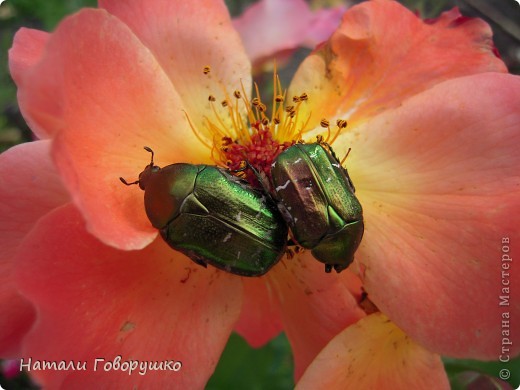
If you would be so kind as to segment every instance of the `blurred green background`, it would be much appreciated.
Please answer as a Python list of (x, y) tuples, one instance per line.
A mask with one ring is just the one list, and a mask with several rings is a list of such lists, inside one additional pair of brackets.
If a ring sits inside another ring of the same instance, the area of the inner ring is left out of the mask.
[[(9, 75), (7, 61), (7, 52), (12, 43), (14, 33), (22, 26), (51, 31), (62, 18), (82, 7), (96, 7), (96, 0), (5, 0), (0, 7), (0, 152), (14, 145), (31, 140), (31, 133), (20, 114), (16, 100), (16, 88)], [(206, 387), (211, 390), (232, 388), (237, 389), (289, 389), (294, 387), (292, 358), (289, 344), (286, 337), (282, 334), (260, 349), (251, 349), (239, 335), (232, 335), (214, 374)], [(438, 16), (440, 12), (458, 6), (464, 15), (481, 17), (492, 26), (496, 46), (511, 73), (520, 74), (520, 5), (512, 0), (489, 1), (483, 0), (402, 0), (401, 2), (410, 9), (416, 11), (424, 18), (430, 18)], [(444, 359), (453, 389), (469, 389), (473, 390), (518, 388), (520, 381), (520, 357), (506, 364), (497, 362), (486, 363), (464, 360)], [(25, 375), (10, 380), (0, 377), (0, 385), (7, 390), (35, 388)], [(240, 14), (254, 0), (225, 0), (233, 16)], [(342, 4), (342, 0), (308, 0), (312, 7), (318, 7)], [(512, 374), (508, 384), (496, 378), (502, 368), (508, 368)]]

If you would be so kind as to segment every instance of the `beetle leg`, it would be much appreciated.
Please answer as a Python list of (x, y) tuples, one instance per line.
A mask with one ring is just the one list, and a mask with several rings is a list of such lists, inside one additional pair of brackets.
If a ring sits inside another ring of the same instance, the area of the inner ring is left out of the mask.
[(296, 241), (292, 238), (289, 238), (287, 241), (287, 245), (290, 246), (296, 246), (298, 245)]
[(325, 264), (325, 271), (326, 273), (330, 273), (332, 271), (332, 267), (334, 267), (330, 264)]
[(266, 193), (270, 194), (271, 193), (269, 180), (263, 171), (259, 172), (253, 165), (252, 166), (248, 160), (245, 160), (246, 167), (252, 171), (259, 183), (262, 187)]
[(336, 264), (335, 263), (334, 268), (337, 273), (339, 273), (348, 267), (348, 265), (342, 264)]
[(205, 268), (207, 268), (207, 263), (205, 261), (198, 259), (196, 259), (192, 258), (193, 261), (199, 265), (200, 265)]

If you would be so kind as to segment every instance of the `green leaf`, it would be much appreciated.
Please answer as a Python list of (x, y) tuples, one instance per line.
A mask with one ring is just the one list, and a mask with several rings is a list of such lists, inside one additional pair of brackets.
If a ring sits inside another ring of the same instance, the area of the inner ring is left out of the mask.
[[(443, 358), (445, 368), (453, 390), (470, 388), (470, 384), (482, 379), (482, 374), (489, 377), (505, 379), (513, 388), (517, 388), (520, 384), (520, 357), (516, 357), (506, 362), (495, 361), (487, 362), (472, 360), (467, 360), (447, 358)], [(500, 380), (493, 380), (489, 382), (493, 382), (498, 390), (500, 387)], [(510, 375), (509, 378), (505, 378), (504, 375)]]
[(293, 364), (291, 350), (286, 337), (283, 333), (258, 350), (250, 347), (244, 339), (236, 334), (232, 334), (213, 375), (206, 386), (206, 390), (212, 390), (230, 388), (254, 390), (259, 389), (283, 389), (294, 388), (293, 371)]

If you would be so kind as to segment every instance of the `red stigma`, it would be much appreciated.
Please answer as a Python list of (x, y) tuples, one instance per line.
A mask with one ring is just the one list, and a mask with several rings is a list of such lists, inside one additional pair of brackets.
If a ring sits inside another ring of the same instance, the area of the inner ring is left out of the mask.
[(222, 150), (227, 160), (227, 165), (231, 171), (237, 171), (242, 172), (245, 179), (251, 184), (256, 187), (261, 186), (256, 175), (247, 165), (251, 166), (261, 175), (265, 175), (270, 178), (271, 165), (278, 155), (296, 142), (290, 141), (281, 143), (273, 139), (272, 133), (270, 127), (261, 123), (261, 121), (256, 121), (252, 126), (251, 143), (242, 145), (228, 137), (222, 138)]

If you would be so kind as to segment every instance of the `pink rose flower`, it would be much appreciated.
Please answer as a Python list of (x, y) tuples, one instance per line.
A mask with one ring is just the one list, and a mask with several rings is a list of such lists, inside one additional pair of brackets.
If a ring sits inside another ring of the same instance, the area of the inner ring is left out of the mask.
[[(211, 268), (203, 269), (165, 244), (145, 216), (142, 191), (120, 184), (118, 177), (133, 178), (150, 162), (144, 144), (153, 148), (158, 166), (179, 162), (213, 164), (223, 136), (247, 140), (250, 128), (233, 122), (228, 113), (241, 116), (244, 99), (229, 99), (237, 89), (251, 99), (250, 63), (223, 2), (212, 0), (193, 2), (162, 0), (100, 1), (100, 9), (85, 9), (65, 19), (52, 34), (21, 28), (9, 56), (22, 113), (40, 141), (19, 145), (0, 155), (0, 190), (3, 276), (0, 299), (7, 315), (0, 322), (2, 356), (38, 360), (87, 362), (87, 370), (31, 371), (32, 377), (48, 388), (90, 388), (109, 383), (123, 386), (202, 388), (212, 373), (232, 329), (258, 347), (285, 330), (295, 357), (295, 375), (303, 388), (313, 386), (331, 372), (331, 385), (386, 383), (387, 388), (398, 388), (422, 378), (448, 386), (439, 355), (496, 360), (500, 352), (502, 313), (501, 247), (506, 236), (513, 256), (519, 240), (519, 179), (520, 78), (508, 74), (503, 62), (493, 54), (490, 28), (480, 20), (462, 18), (455, 9), (433, 22), (425, 23), (394, 1), (374, 0), (351, 8), (329, 40), (307, 58), (294, 76), (287, 97), (307, 95), (309, 99), (296, 104), (297, 116), (281, 110), (287, 121), (286, 132), (273, 132), (274, 142), (314, 141), (317, 134), (327, 134), (320, 121), (348, 120), (332, 145), (341, 154), (352, 148), (346, 163), (364, 209), (366, 231), (354, 265), (339, 274), (327, 274), (308, 251), (281, 262), (262, 278), (244, 278)], [(144, 374), (102, 370), (103, 361), (93, 372), (95, 359), (113, 360), (119, 355), (123, 361), (181, 361), (182, 369), (149, 371)], [(362, 285), (382, 313), (367, 315), (359, 304)], [(519, 290), (510, 290), (510, 323), (520, 321)], [(512, 355), (519, 353), (520, 335), (511, 333)], [(512, 284), (518, 282), (519, 270), (513, 265), (508, 273)], [(373, 382), (362, 382), (375, 371), (379, 374)], [(394, 371), (384, 370), (386, 362), (394, 362)], [(342, 368), (349, 375), (337, 376)], [(228, 98), (228, 108), (219, 104)]]
[(275, 59), (280, 64), (288, 60), (297, 47), (306, 47), (312, 49), (317, 45), (328, 39), (333, 32), (339, 25), (342, 15), (347, 9), (346, 5), (319, 9), (313, 12), (305, 0), (260, 0), (247, 8), (244, 13), (234, 20), (233, 24), (239, 33), (244, 43), (245, 49), (255, 68), (267, 67)]

